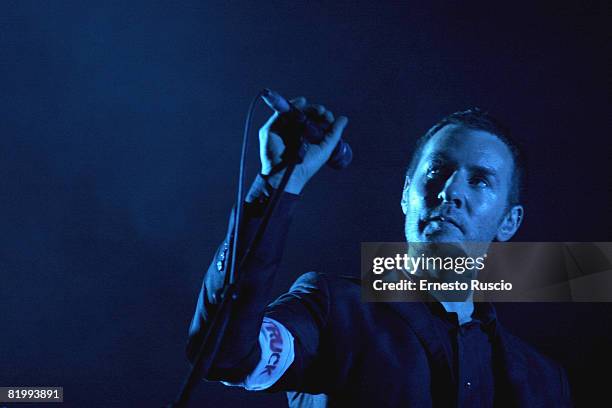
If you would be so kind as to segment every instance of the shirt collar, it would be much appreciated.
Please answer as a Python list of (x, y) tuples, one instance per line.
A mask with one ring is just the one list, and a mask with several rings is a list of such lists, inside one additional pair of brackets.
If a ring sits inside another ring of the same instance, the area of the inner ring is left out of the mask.
[[(494, 333), (497, 318), (495, 309), (492, 303), (488, 302), (474, 302), (474, 311), (472, 315), (472, 322), (476, 322), (481, 324), (485, 330), (491, 334)], [(453, 324), (454, 327), (459, 326), (457, 315), (455, 312), (447, 312), (446, 310), (440, 302), (435, 301), (432, 296), (432, 301), (425, 302), (432, 314), (444, 320)]]

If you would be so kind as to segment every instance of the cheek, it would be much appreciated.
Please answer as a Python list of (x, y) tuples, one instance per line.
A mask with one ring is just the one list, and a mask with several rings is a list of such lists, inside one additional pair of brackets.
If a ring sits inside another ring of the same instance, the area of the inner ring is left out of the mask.
[(505, 202), (501, 202), (498, 197), (492, 196), (482, 198), (481, 200), (474, 200), (472, 203), (472, 215), (477, 233), (494, 236), (499, 225), (500, 221), (504, 214), (505, 208)]
[(409, 211), (412, 209), (420, 209), (420, 208), (424, 201), (424, 193), (420, 191), (415, 191), (418, 189), (414, 188), (410, 188), (408, 196), (408, 203)]
[(420, 216), (423, 210), (424, 202), (421, 195), (416, 192), (411, 190), (408, 194), (407, 201), (407, 205), (405, 219), (405, 230), (406, 234), (411, 234), (418, 233), (418, 227)]
[(467, 197), (468, 205), (474, 214), (490, 214), (501, 210), (505, 203), (502, 203), (500, 196), (496, 191), (488, 190), (480, 190), (474, 189), (469, 191)]

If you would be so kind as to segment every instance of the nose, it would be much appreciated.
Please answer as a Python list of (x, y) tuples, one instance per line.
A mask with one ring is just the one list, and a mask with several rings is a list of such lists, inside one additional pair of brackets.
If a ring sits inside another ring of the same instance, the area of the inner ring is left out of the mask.
[(464, 182), (459, 171), (454, 171), (449, 177), (444, 184), (441, 190), (438, 194), (438, 199), (444, 203), (448, 203), (454, 205), (458, 209), (463, 207), (465, 203), (465, 193), (464, 189), (465, 187)]

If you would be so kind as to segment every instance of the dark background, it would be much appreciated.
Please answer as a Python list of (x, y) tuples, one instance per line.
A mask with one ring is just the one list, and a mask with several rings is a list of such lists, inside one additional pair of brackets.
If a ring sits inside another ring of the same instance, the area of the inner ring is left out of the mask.
[[(226, 217), (234, 199), (241, 133), (248, 103), (261, 87), (271, 87), (288, 96), (303, 95), (351, 118), (346, 134), (355, 152), (354, 164), (342, 173), (326, 169), (307, 187), (292, 227), (276, 292), (281, 293), (299, 274), (309, 270), (357, 274), (360, 241), (401, 241), (403, 220), (399, 204), (404, 170), (416, 137), (447, 113), (475, 105), (488, 109), (508, 124), (527, 145), (532, 174), (526, 199), (526, 220), (517, 239), (525, 241), (610, 241), (611, 188), (610, 177), (610, 7), (605, 2), (584, 1), (546, 6), (460, 2), (417, 5), (407, 2), (267, 2), (161, 2), (3, 1), (0, 7), (0, 230), (0, 386), (63, 385), (67, 407), (159, 406), (172, 400), (189, 366), (182, 351), (203, 272), (226, 227)], [(611, 331), (610, 304), (499, 305), (499, 317), (510, 329), (567, 367), (577, 403), (582, 407), (606, 389)], [(285, 406), (285, 395), (257, 394), (203, 382), (196, 392), (194, 406)], [(257, 172), (256, 143), (251, 144), (249, 179)], [(258, 127), (269, 113), (261, 107), (255, 116)]]

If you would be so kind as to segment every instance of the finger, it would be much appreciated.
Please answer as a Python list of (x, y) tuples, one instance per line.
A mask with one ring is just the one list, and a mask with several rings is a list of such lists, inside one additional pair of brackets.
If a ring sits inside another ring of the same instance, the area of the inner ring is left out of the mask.
[(334, 116), (332, 112), (328, 110), (322, 105), (312, 104), (305, 108), (304, 111), (307, 115), (312, 115), (316, 116), (315, 120), (319, 121), (323, 120), (330, 124), (334, 122)]
[(302, 97), (297, 97), (290, 100), (291, 104), (298, 109), (302, 110), (303, 109), (306, 107), (307, 103), (307, 102), (306, 98)]
[(330, 123), (333, 123), (335, 119), (333, 113), (330, 111), (326, 111), (324, 115), (325, 116), (325, 120)]
[(322, 116), (325, 114), (326, 110), (326, 109), (323, 105), (313, 104), (309, 106), (307, 110), (316, 112), (318, 115)]
[(267, 121), (260, 129), (259, 132), (259, 136), (260, 140), (263, 140), (266, 134), (269, 132), (275, 121), (278, 117), (280, 115), (276, 112), (274, 112)]
[(336, 146), (342, 135), (342, 134), (348, 123), (348, 118), (344, 116), (340, 116), (334, 121), (330, 130), (326, 135), (319, 145), (326, 154), (330, 154)]

